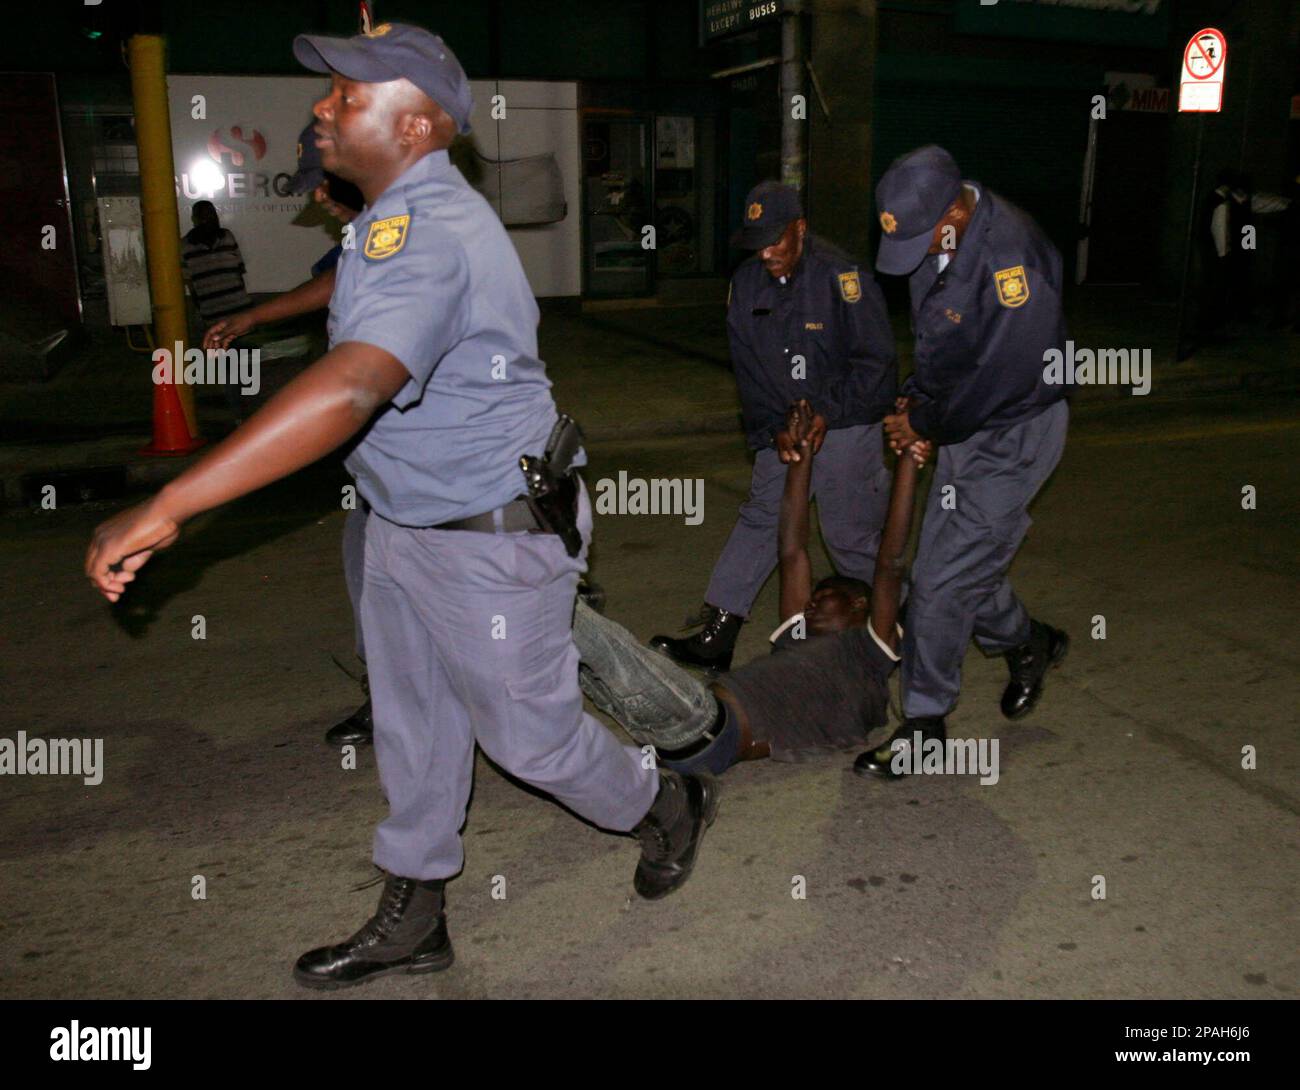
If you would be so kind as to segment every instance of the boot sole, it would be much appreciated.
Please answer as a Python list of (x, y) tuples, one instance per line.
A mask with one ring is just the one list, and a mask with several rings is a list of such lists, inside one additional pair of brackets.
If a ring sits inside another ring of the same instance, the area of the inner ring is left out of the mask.
[(397, 964), (388, 968), (377, 970), (354, 980), (342, 981), (325, 978), (317, 978), (301, 973), (295, 967), (293, 974), (295, 981), (305, 987), (317, 990), (336, 990), (363, 985), (376, 978), (398, 974), (420, 974), (442, 971), (451, 967), (455, 959), (450, 943), (446, 951), (418, 962)]
[[(1070, 644), (1069, 635), (1062, 631), (1060, 641), (1056, 650), (1049, 659), (1047, 670), (1054, 669), (1066, 658)], [(1029, 704), (1021, 710), (1013, 715), (1003, 717), (1011, 721), (1017, 721), (1026, 717), (1034, 710), (1041, 699), (1044, 684), (1047, 671), (1044, 671), (1044, 680), (1040, 681), (1037, 694)]]

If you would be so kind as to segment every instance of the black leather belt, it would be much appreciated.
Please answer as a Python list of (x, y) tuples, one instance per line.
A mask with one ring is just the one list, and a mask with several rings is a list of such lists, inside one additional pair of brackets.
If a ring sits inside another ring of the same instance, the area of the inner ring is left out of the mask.
[(459, 530), (486, 533), (510, 533), (523, 531), (542, 533), (550, 532), (540, 525), (524, 497), (518, 497), (498, 509), (474, 516), (437, 525), (430, 528), (441, 530)]

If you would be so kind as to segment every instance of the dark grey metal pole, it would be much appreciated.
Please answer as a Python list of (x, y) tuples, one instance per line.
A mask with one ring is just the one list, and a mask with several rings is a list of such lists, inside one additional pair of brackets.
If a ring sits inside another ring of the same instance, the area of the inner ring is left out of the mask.
[[(782, 50), (780, 82), (782, 117), (781, 140), (781, 181), (803, 194), (805, 189), (805, 140), (807, 125), (807, 97), (804, 85), (804, 70), (801, 16), (798, 3), (789, 2), (782, 18)], [(795, 107), (796, 95), (802, 105), (797, 118)]]
[(1198, 129), (1191, 188), (1191, 199), (1185, 238), (1179, 299), (1175, 354), (1176, 361), (1180, 362), (1193, 354), (1194, 346), (1185, 340), (1184, 331), (1187, 307), (1188, 282), (1198, 208), (1198, 183), (1201, 169), (1205, 113), (1199, 113), (1197, 119)]

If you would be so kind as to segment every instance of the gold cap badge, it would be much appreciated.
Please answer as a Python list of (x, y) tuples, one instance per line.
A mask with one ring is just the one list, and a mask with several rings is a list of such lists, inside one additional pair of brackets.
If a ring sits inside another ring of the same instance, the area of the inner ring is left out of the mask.
[(892, 213), (886, 211), (881, 213), (880, 218), (880, 222), (883, 230), (888, 234), (894, 233), (897, 229), (897, 222)]
[(757, 202), (752, 202), (747, 209), (746, 217), (748, 221), (754, 221), (761, 217), (763, 210), (761, 203)]

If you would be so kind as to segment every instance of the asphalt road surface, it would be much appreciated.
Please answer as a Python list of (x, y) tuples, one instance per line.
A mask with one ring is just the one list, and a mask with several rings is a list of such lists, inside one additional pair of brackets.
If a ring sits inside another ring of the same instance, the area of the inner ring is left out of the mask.
[[(1071, 632), (1074, 646), (1032, 718), (1010, 725), (996, 711), (1006, 666), (971, 649), (950, 734), (999, 740), (999, 782), (929, 775), (890, 785), (855, 778), (851, 752), (795, 766), (757, 761), (726, 774), (722, 807), (689, 885), (661, 903), (640, 902), (631, 889), (636, 843), (594, 829), (480, 761), (466, 831), (467, 864), (447, 895), (456, 966), (438, 976), (388, 977), (344, 994), (354, 997), (1294, 997), (1300, 985), (1297, 934), (1297, 553), (1297, 405), (1205, 401), (1152, 411), (1135, 402), (1075, 420), (1063, 464), (1039, 501), (1012, 578), (1034, 614)], [(351, 665), (351, 622), (339, 563), (341, 469), (325, 464), (193, 523), (170, 553), (156, 559), (117, 609), (90, 591), (80, 571), (89, 533), (112, 504), (0, 514), (5, 599), (0, 624), (4, 736), (103, 739), (103, 782), (90, 787), (74, 776), (0, 775), (0, 997), (317, 997), (292, 983), (291, 964), (305, 948), (346, 938), (374, 909), (370, 833), (386, 810), (369, 748), (350, 771), (321, 734), (359, 702), (357, 687), (332, 659)], [(674, 629), (698, 602), (749, 478), (741, 439), (715, 435), (596, 445), (588, 482), (612, 476), (704, 478), (705, 516), (699, 526), (672, 515), (598, 517), (592, 574), (608, 591), (608, 612), (642, 637)], [(737, 661), (761, 654), (777, 613), (772, 579), (742, 635)]]

